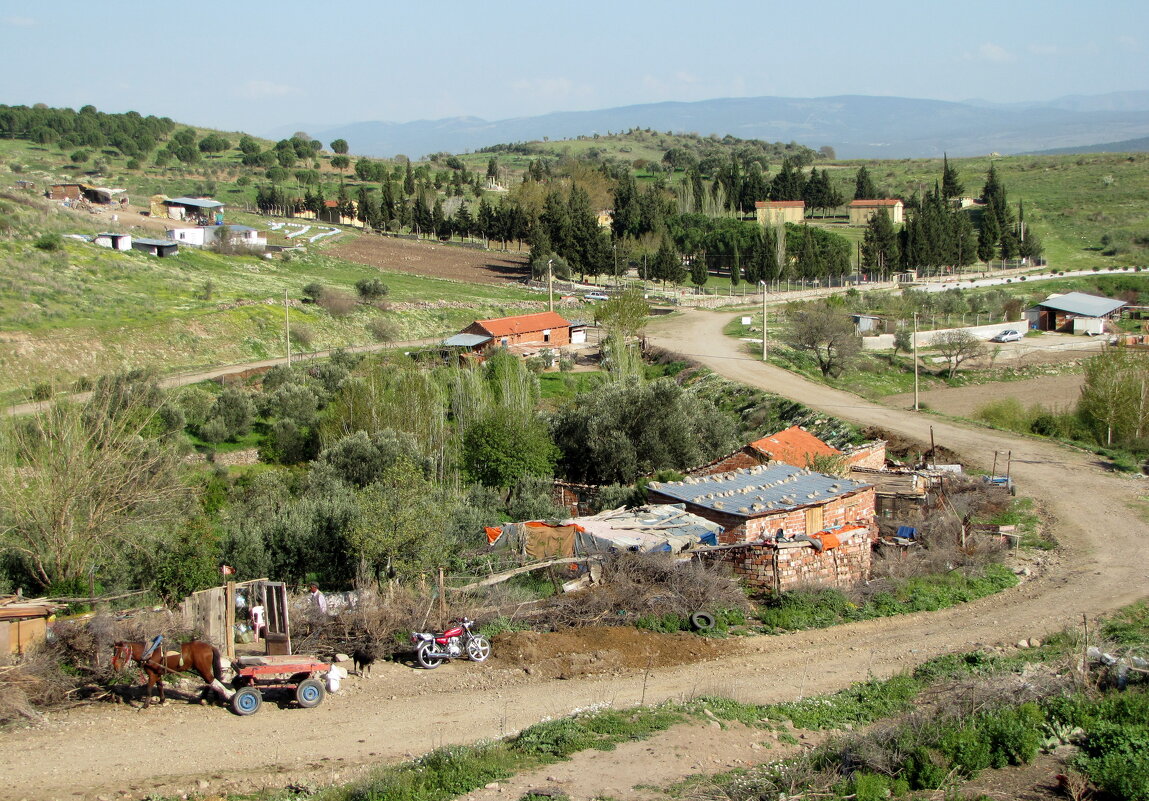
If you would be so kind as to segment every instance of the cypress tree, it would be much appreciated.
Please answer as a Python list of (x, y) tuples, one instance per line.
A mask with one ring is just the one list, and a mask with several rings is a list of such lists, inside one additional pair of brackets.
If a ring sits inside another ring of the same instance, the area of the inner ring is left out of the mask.
[(964, 187), (959, 178), (956, 168), (953, 168), (948, 161), (948, 154), (943, 154), (942, 196), (947, 201), (960, 197), (964, 191)]

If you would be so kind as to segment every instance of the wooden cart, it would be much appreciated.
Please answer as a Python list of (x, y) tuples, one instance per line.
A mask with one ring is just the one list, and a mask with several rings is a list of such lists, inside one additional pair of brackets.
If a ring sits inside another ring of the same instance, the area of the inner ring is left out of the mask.
[(317, 707), (322, 702), (326, 694), (323, 678), (331, 668), (330, 664), (309, 656), (296, 655), (239, 656), (234, 664), (237, 675), (233, 681), (236, 691), (231, 700), (231, 708), (239, 716), (253, 715), (262, 705), (264, 690), (293, 690), (298, 705), (303, 708)]

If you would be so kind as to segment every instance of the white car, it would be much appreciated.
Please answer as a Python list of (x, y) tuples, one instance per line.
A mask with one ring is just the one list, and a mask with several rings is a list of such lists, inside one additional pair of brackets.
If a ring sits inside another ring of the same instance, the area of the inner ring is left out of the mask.
[(1023, 334), (1016, 330), (1011, 329), (1007, 330), (1004, 330), (998, 333), (991, 338), (990, 341), (1003, 343), (1019, 341), (1023, 338)]
[(603, 293), (596, 292), (592, 292), (584, 295), (584, 301), (589, 302), (604, 301), (609, 300), (609, 296)]

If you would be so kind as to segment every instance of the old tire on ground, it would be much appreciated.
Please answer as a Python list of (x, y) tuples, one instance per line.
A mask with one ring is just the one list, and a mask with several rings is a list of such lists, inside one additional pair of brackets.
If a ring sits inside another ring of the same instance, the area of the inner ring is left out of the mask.
[(249, 686), (240, 689), (236, 691), (231, 700), (231, 708), (238, 716), (248, 716), (257, 712), (260, 708), (262, 704), (262, 696), (258, 688)]
[(468, 640), (466, 647), (467, 654), (470, 660), (476, 662), (483, 662), (488, 658), (491, 652), (491, 643), (487, 638), (481, 635), (475, 635)]
[(696, 631), (708, 631), (714, 628), (716, 621), (715, 617), (712, 613), (700, 611), (691, 616), (691, 623)]
[(296, 690), (296, 699), (301, 708), (312, 708), (321, 704), (325, 696), (326, 692), (322, 682), (314, 678), (308, 678), (298, 684)]
[(442, 657), (432, 655), (437, 645), (432, 641), (421, 641), (418, 646), (415, 653), (417, 662), (423, 667), (427, 669), (433, 669), (441, 665), (444, 660)]

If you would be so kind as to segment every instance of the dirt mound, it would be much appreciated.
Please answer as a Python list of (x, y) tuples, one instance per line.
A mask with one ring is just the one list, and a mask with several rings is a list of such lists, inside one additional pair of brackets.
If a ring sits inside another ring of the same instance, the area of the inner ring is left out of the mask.
[(546, 678), (570, 678), (576, 676), (665, 667), (711, 660), (730, 654), (738, 645), (733, 641), (712, 640), (686, 633), (660, 634), (628, 627), (588, 627), (559, 633), (548, 633), (528, 631), (498, 635), (494, 642), (494, 652), (501, 667), (520, 668), (531, 675)]
[[(930, 453), (930, 444), (879, 426), (869, 426), (862, 429), (863, 436), (868, 440), (884, 440), (887, 444), (887, 454), (888, 458), (907, 463), (917, 463)], [(957, 452), (939, 443), (935, 442), (933, 455), (927, 460), (936, 464), (959, 463), (963, 460)]]

